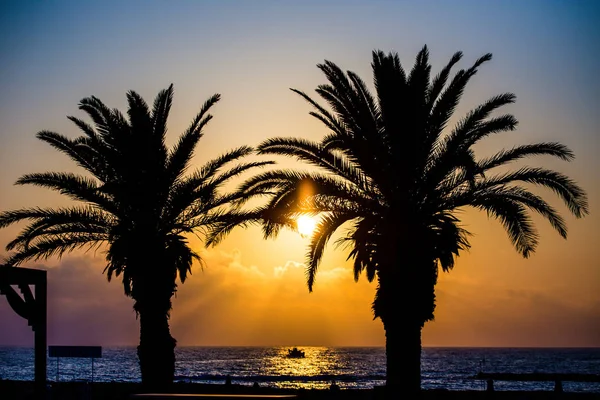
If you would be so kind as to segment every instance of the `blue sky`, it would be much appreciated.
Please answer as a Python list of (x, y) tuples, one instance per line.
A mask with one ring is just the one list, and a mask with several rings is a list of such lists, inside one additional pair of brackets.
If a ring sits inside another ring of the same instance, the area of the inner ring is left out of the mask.
[[(484, 53), (493, 52), (494, 59), (483, 67), (467, 88), (458, 115), (500, 92), (515, 92), (518, 103), (506, 109), (520, 120), (518, 131), (485, 141), (482, 152), (534, 141), (560, 141), (575, 151), (576, 161), (567, 165), (544, 159), (545, 165), (569, 174), (589, 192), (591, 214), (584, 220), (569, 219), (570, 237), (565, 243), (540, 220), (541, 245), (535, 257), (524, 262), (511, 248), (498, 223), (486, 221), (485, 216), (467, 216), (467, 221), (477, 234), (470, 253), (460, 258), (456, 271), (440, 280), (436, 320), (424, 329), (425, 345), (531, 345), (541, 333), (562, 326), (545, 345), (600, 345), (600, 250), (595, 244), (600, 236), (599, 136), (598, 95), (600, 91), (600, 2), (588, 1), (195, 1), (2, 1), (0, 16), (0, 209), (65, 204), (61, 197), (38, 188), (15, 187), (12, 182), (25, 173), (49, 170), (74, 170), (70, 161), (34, 138), (42, 128), (76, 136), (77, 132), (65, 116), (78, 115), (77, 102), (94, 94), (111, 106), (125, 110), (125, 91), (133, 89), (150, 102), (159, 90), (175, 83), (175, 100), (169, 124), (170, 140), (183, 130), (205, 99), (215, 92), (223, 94), (196, 158), (198, 164), (240, 144), (255, 145), (271, 136), (298, 136), (318, 140), (326, 131), (308, 116), (309, 107), (288, 89), (294, 87), (309, 93), (325, 80), (315, 65), (327, 59), (371, 82), (370, 59), (372, 50), (397, 51), (406, 69), (410, 69), (417, 52), (427, 43), (435, 72), (457, 51), (465, 52), (460, 67), (467, 66)], [(190, 328), (188, 316), (205, 305), (188, 291), (210, 278), (223, 285), (254, 269), (264, 274), (292, 270), (303, 262), (304, 244), (287, 236), (284, 247), (255, 240), (256, 232), (239, 231), (207, 256), (230, 269), (194, 275), (198, 281), (185, 284), (173, 316), (174, 332), (187, 344), (284, 344), (291, 333), (281, 325), (260, 333), (265, 343), (243, 327), (212, 320), (213, 334), (202, 331), (200, 322)], [(369, 316), (374, 285), (353, 283), (343, 254), (332, 252), (325, 272), (347, 271), (348, 283), (312, 296), (310, 302), (335, 305), (337, 319), (327, 336), (317, 329), (325, 322), (298, 305), (307, 329), (306, 343), (371, 345), (384, 343), (380, 324)], [(137, 335), (128, 300), (121, 296), (110, 307), (121, 328), (102, 335), (108, 343), (135, 343)], [(101, 275), (102, 257), (77, 259), (97, 273), (88, 282), (98, 296), (119, 295), (118, 284), (108, 286)], [(307, 301), (301, 272), (289, 279), (299, 292), (288, 299), (291, 305)], [(35, 265), (56, 268), (56, 279), (73, 270), (73, 261), (53, 261)], [(27, 326), (0, 333), (0, 343), (18, 343)], [(343, 307), (342, 290), (355, 290), (357, 306)], [(0, 246), (4, 246), (17, 232), (17, 226), (0, 231)], [(82, 300), (76, 292), (69, 299), (62, 287), (61, 308)], [(100, 331), (91, 318), (76, 332)], [(245, 310), (252, 316), (280, 312), (265, 306), (260, 310)], [(0, 301), (0, 318), (14, 318)], [(50, 331), (56, 341), (67, 333), (58, 328)], [(228, 306), (227, 312), (239, 313), (243, 303)], [(237, 297), (250, 293), (251, 288), (241, 287)], [(510, 327), (524, 327), (521, 333), (509, 332)], [(67, 310), (60, 321), (70, 323)], [(57, 299), (52, 312), (60, 313)], [(353, 329), (352, 339), (343, 333)], [(517, 307), (523, 316), (514, 316)], [(82, 282), (90, 275), (81, 273)]]

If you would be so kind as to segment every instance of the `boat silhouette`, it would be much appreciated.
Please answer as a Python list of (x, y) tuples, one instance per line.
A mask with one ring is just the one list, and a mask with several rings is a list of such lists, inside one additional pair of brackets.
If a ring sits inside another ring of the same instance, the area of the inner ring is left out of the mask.
[(297, 349), (299, 348), (294, 347), (293, 349), (288, 349), (287, 357), (290, 358), (304, 358), (305, 356), (305, 355), (304, 351)]

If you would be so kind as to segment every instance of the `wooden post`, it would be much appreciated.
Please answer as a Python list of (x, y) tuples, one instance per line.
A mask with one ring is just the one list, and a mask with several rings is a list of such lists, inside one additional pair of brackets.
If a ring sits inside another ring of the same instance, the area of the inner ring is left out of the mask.
[(47, 283), (46, 270), (41, 276), (40, 274), (39, 281), (35, 285), (35, 325), (33, 326), (34, 332), (35, 360), (35, 384), (36, 396), (40, 399), (45, 398), (46, 386), (47, 358)]
[(558, 380), (555, 381), (554, 391), (557, 392), (563, 392), (562, 381)]
[[(34, 332), (34, 353), (35, 359), (34, 386), (36, 399), (44, 399), (46, 392), (46, 375), (47, 357), (46, 353), (47, 343), (47, 275), (45, 270), (18, 268), (6, 265), (0, 265), (0, 294), (5, 295), (11, 308), (20, 316), (28, 321)], [(11, 286), (16, 284), (24, 297), (21, 297)], [(29, 285), (34, 285), (34, 296), (31, 292)]]

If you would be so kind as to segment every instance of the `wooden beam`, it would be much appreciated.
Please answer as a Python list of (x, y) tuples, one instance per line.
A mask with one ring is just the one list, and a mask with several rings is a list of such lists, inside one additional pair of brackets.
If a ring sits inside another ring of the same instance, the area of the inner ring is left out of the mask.
[[(10, 306), (17, 314), (26, 319), (34, 332), (35, 376), (35, 386), (36, 398), (45, 399), (47, 357), (46, 353), (47, 341), (47, 275), (45, 270), (32, 269), (8, 266), (0, 266), (0, 294), (6, 295)], [(18, 285), (23, 295), (22, 299), (11, 286)], [(34, 285), (34, 294), (32, 294), (29, 285)]]

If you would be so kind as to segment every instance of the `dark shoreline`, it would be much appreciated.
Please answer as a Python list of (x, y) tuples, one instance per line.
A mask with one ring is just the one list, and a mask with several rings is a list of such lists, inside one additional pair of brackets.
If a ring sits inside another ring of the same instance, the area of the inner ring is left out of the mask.
[[(392, 397), (386, 397), (382, 387), (372, 389), (342, 389), (338, 391), (333, 391), (326, 389), (288, 389), (261, 387), (255, 388), (244, 385), (238, 385), (186, 383), (174, 383), (172, 393), (228, 394), (296, 394), (299, 399), (318, 400), (332, 399), (341, 400), (381, 400), (390, 398), (408, 398), (408, 396), (397, 395)], [(47, 400), (129, 400), (132, 394), (143, 393), (140, 383), (122, 382), (97, 382), (93, 383), (79, 382), (63, 382), (57, 383), (49, 382)], [(551, 391), (454, 391), (437, 389), (435, 390), (423, 390), (420, 398), (425, 399), (456, 400), (525, 400), (562, 399), (585, 400), (600, 399), (600, 393), (579, 393), (569, 392), (559, 393)], [(33, 399), (33, 381), (26, 381), (0, 380), (0, 399), (5, 400), (22, 400)]]

